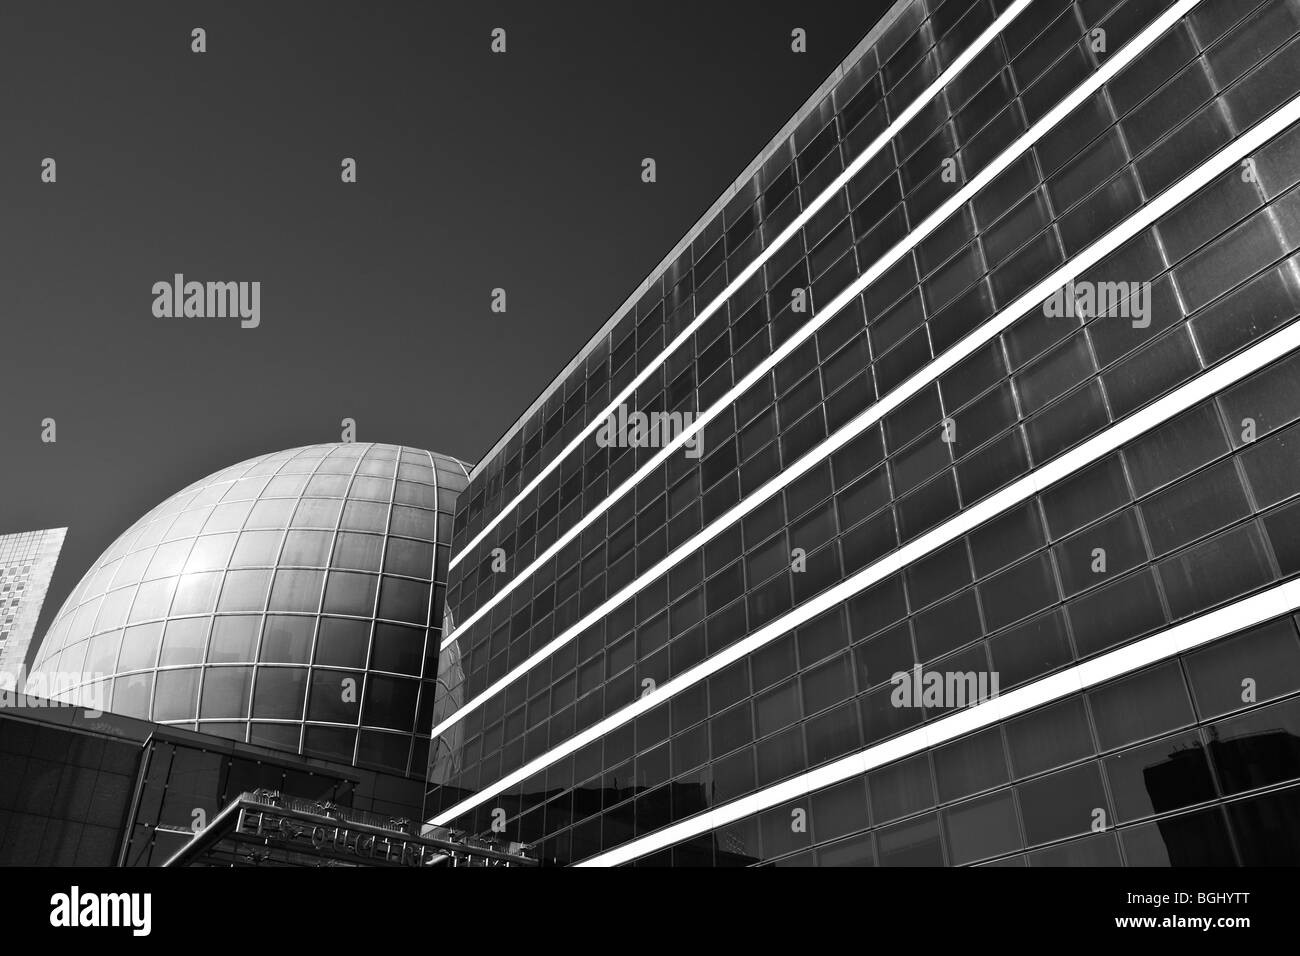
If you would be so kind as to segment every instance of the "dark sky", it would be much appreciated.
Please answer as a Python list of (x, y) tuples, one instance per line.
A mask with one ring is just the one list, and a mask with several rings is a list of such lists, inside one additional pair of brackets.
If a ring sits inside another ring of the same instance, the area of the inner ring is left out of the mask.
[[(0, 480), (0, 533), (61, 525), (70, 529), (38, 634), (97, 554), (147, 509), (199, 477), (256, 454), (339, 438), (341, 418), (357, 419), (357, 440), (406, 443), (476, 461), (864, 35), (890, 3), (816, 0), (652, 2), (121, 3), (6, 0), (0, 10)], [(261, 327), (241, 330), (237, 319), (155, 319), (151, 286), (178, 271), (192, 279), (262, 282)], [(640, 182), (640, 161), (650, 155), (659, 165), (656, 185)], [(357, 158), (358, 183), (340, 183), (341, 158)], [(792, 28), (808, 30), (808, 53), (789, 52)], [(489, 33), (505, 27), (509, 52), (490, 54)], [(488, 309), (494, 286), (508, 290), (506, 315)], [(208, 52), (192, 54), (190, 30), (206, 28)], [(39, 181), (44, 157), (57, 161), (57, 184)], [(41, 442), (41, 420), (57, 421), (57, 443)]]

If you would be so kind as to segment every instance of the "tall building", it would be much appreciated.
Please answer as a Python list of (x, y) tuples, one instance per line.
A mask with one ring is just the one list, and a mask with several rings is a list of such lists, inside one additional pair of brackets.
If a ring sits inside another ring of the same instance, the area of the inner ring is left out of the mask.
[(476, 466), (455, 513), (425, 826), (533, 843), (544, 862), (598, 865), (1245, 864), (1300, 860), (1300, 544), (1300, 126), (1300, 6), (1289, 0), (900, 0)]
[(19, 683), (25, 659), (34, 635), (46, 594), (66, 536), (67, 528), (61, 528), (11, 534), (0, 536), (0, 687), (15, 686)]

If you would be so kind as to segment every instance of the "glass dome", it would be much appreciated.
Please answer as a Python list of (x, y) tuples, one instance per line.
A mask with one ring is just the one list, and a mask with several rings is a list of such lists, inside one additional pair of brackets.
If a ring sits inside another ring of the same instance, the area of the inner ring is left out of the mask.
[(32, 677), (63, 689), (56, 696), (71, 701), (93, 700), (107, 711), (281, 749), (419, 777), (425, 775), (454, 504), (467, 482), (468, 466), (447, 456), (395, 445), (338, 443), (317, 445), (270, 454), (227, 468), (176, 493), (135, 523), (94, 563), (60, 609), (34, 658)]

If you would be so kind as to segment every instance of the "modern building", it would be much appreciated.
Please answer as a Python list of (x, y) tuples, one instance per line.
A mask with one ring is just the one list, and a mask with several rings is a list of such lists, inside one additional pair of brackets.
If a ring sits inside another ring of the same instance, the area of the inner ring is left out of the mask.
[(33, 653), (28, 696), (0, 691), (0, 864), (228, 866), (834, 865), (1294, 865), (1300, 858), (1300, 297), (1300, 9), (1290, 0), (900, 0), (475, 467), (406, 446), (341, 443), (291, 449), (229, 467), (173, 495), (130, 527), (85, 573)]
[(56, 616), (34, 659), (31, 677), (58, 689), (51, 696), (116, 714), (279, 750), (423, 779), (426, 771), (437, 653), (449, 548), (452, 504), (466, 482), (466, 467), (455, 459), (393, 444), (335, 443), (298, 448), (250, 459), (202, 479), (165, 500), (124, 532), (89, 569)]
[(467, 471), (456, 459), (402, 446), (340, 443), (299, 448), (251, 459), (205, 478), (165, 500), (128, 529), (91, 567), (69, 596), (36, 652), (28, 684), (0, 696), (0, 865), (239, 866), (532, 866), (537, 861), (498, 839), (425, 838), (420, 827), (452, 508)]
[(1300, 8), (1287, 0), (900, 0), (474, 468), (455, 513), (425, 818), (429, 835), (449, 829), (536, 845), (543, 863), (601, 865), (1242, 865), (1300, 861), (1300, 352)]
[(0, 535), (0, 687), (19, 685), (28, 651), (33, 639), (47, 591), (66, 536), (66, 528)]

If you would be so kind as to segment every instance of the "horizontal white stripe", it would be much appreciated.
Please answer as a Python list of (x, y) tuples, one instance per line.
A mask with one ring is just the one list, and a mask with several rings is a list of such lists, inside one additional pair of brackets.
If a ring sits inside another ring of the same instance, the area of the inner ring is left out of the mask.
[[(855, 280), (795, 334), (720, 398), (710, 409), (697, 415), (690, 425), (665, 446), (597, 506), (587, 511), (577, 523), (456, 628), (455, 632), (443, 639), (442, 649), (457, 639), (454, 634), (476, 622), (625, 494), (631, 491), (649, 474), (800, 345), (984, 187), (990, 183), (1051, 128), (1094, 93), (1201, 0), (1183, 0), (1161, 16), (1075, 90), (982, 171)], [(638, 576), (642, 583), (652, 579)], [(889, 398), (876, 402), (877, 408)]]
[(746, 282), (830, 200), (859, 171), (1010, 23), (1026, 9), (1031, 0), (1018, 0), (1002, 14), (931, 84), (880, 134), (756, 257), (666, 348), (613, 399), (602, 414), (595, 418), (504, 507), (465, 546), (451, 561), (450, 567), (455, 568), (470, 551), (588, 437), (679, 347)]
[[(434, 738), (492, 697), (679, 562), (863, 432), (992, 339), (1041, 302), (1049, 293), (1066, 284), (1144, 229), (1241, 157), (1230, 150), (1216, 156), (1016, 300), (1008, 308), (965, 338), (762, 487), (756, 490), (615, 594), (435, 726)], [(1233, 146), (1253, 150), (1253, 139), (1241, 147), (1242, 140)], [(442, 643), (443, 650), (455, 640), (454, 636)]]
[[(1208, 371), (1139, 412), (1119, 422), (1064, 455), (1007, 486), (826, 591), (667, 682), (654, 691), (590, 727), (439, 815), (433, 822), (442, 825), (551, 764), (758, 649), (783, 634), (826, 611), (1062, 479), (1279, 358), (1300, 347), (1300, 323), (1295, 323), (1273, 334), (1228, 361)], [(1287, 107), (1300, 111), (1300, 96)]]
[(889, 740), (689, 819), (581, 862), (577, 866), (615, 866), (700, 835), (854, 777), (1051, 702), (1269, 620), (1300, 608), (1300, 580), (1292, 580), (1038, 681), (960, 711)]

